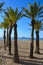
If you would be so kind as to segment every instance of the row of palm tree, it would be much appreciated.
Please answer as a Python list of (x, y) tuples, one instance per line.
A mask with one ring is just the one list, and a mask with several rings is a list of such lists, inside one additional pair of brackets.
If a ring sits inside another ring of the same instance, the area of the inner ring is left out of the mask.
[(15, 50), (14, 55), (14, 61), (17, 62), (19, 61), (18, 51), (17, 38), (17, 22), (21, 17), (22, 19), (22, 15), (23, 17), (21, 10), (19, 13), (17, 7), (15, 11), (10, 7), (6, 9), (9, 10), (7, 12), (8, 16), (6, 17), (8, 17), (10, 22), (13, 22), (11, 23), (10, 24), (9, 36), (9, 54), (11, 54), (11, 37), (12, 27), (14, 27), (14, 52)]
[[(11, 34), (13, 26), (14, 28), (14, 52), (15, 50), (14, 55), (14, 61), (17, 62), (19, 61), (18, 51), (17, 40), (17, 24), (16, 24), (19, 19), (23, 17), (22, 12), (23, 11), (18, 12), (18, 8), (16, 8), (15, 12), (10, 6), (8, 9), (7, 7), (7, 12), (3, 10), (5, 14), (5, 16), (2, 16), (4, 20), (5, 21), (1, 23), (1, 27), (2, 27), (6, 26), (5, 27), (7, 26), (7, 32), (8, 32), (8, 27), (9, 29), (9, 36), (8, 33), (7, 33), (8, 38), (7, 36), (8, 40), (7, 39), (8, 43), (6, 43), (10, 45), (8, 45), (9, 47), (9, 55), (11, 55)], [(6, 44), (5, 38), (6, 40), (5, 32), (4, 30), (4, 47), (6, 50), (6, 45), (5, 42)], [(7, 25), (7, 24), (8, 24), (9, 25)], [(6, 29), (6, 28), (5, 28), (5, 29)]]
[[(6, 49), (6, 38), (5, 33), (7, 28), (7, 45), (9, 48), (9, 55), (11, 55), (11, 35), (13, 27), (14, 29), (14, 60), (15, 62), (19, 62), (19, 56), (18, 51), (17, 38), (17, 21), (21, 19), (23, 16), (29, 18), (31, 18), (31, 23), (32, 29), (31, 36), (31, 40), (30, 53), (30, 58), (33, 58), (33, 49), (34, 45), (33, 47), (34, 41), (34, 29), (36, 29), (36, 46), (38, 46), (36, 50), (36, 53), (39, 53), (39, 29), (41, 27), (41, 24), (40, 26), (40, 27), (38, 25), (42, 23), (38, 22), (40, 21), (37, 21), (37, 18), (41, 18), (42, 17), (43, 9), (42, 11), (43, 7), (43, 6), (39, 6), (39, 3), (38, 5), (35, 1), (34, 4), (29, 4), (31, 3), (28, 4), (30, 9), (24, 8), (23, 6), (22, 11), (18, 12), (18, 8), (17, 7), (15, 11), (13, 8), (9, 7), (6, 9), (4, 9), (6, 10), (0, 9), (4, 12), (5, 16), (3, 16), (3, 21), (0, 26), (0, 27), (4, 28), (4, 49)], [(3, 3), (0, 4), (3, 5)], [(38, 31), (37, 29), (38, 27)], [(2, 6), (1, 5), (1, 7), (2, 7)], [(25, 13), (24, 14), (24, 12), (25, 12)]]

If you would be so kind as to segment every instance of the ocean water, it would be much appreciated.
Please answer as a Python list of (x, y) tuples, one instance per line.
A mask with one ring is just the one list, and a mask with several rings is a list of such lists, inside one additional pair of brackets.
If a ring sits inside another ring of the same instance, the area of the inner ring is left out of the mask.
[[(25, 38), (18, 38), (18, 40), (31, 40), (31, 38), (27, 38), (23, 37)], [(39, 38), (39, 40), (43, 40), (43, 38)], [(14, 38), (11, 39), (14, 40)], [(36, 40), (36, 38), (33, 39)]]
[[(31, 38), (18, 38), (18, 40), (31, 40)], [(3, 40), (2, 36), (1, 38), (0, 36), (0, 40)], [(39, 40), (43, 40), (43, 38), (39, 38)], [(14, 40), (14, 38), (12, 38), (10, 39)], [(36, 40), (36, 38), (33, 39)]]

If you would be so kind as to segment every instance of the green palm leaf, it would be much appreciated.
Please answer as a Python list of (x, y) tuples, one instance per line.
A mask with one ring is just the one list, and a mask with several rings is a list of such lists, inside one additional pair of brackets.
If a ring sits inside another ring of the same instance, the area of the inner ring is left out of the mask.
[(0, 3), (0, 11), (4, 5), (4, 2)]
[(35, 0), (34, 4), (29, 4), (31, 3), (28, 4), (30, 9), (24, 8), (23, 9), (24, 13), (25, 11), (26, 16), (28, 16), (32, 18), (33, 19), (34, 19), (43, 13), (43, 12), (42, 8), (43, 10), (43, 6), (38, 6), (40, 5), (36, 3), (36, 2)]
[(17, 7), (15, 11), (17, 17), (18, 14), (18, 9)]
[(39, 12), (43, 9), (43, 5), (41, 6), (40, 6), (38, 10)]
[(32, 14), (30, 14), (32, 13), (27, 10), (29, 9), (23, 8), (21, 9), (24, 10), (25, 13), (31, 17)]
[(38, 13), (38, 15), (39, 17), (42, 13), (43, 15), (43, 11), (42, 11)]
[(16, 21), (23, 17), (22, 11), (20, 11), (17, 16), (16, 19)]
[(38, 16), (38, 18), (43, 18), (43, 15), (39, 15), (41, 16)]

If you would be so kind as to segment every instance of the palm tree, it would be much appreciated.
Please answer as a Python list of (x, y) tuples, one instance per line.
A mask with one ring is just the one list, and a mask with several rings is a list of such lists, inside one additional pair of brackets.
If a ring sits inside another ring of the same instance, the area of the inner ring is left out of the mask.
[(4, 48), (6, 51), (6, 29), (8, 26), (8, 22), (5, 22), (5, 21), (1, 23), (1, 27), (4, 28)]
[(24, 16), (30, 18), (31, 18), (32, 22), (31, 20), (32, 28), (31, 36), (31, 40), (30, 53), (30, 58), (33, 58), (33, 49), (34, 37), (34, 29), (35, 19), (36, 19), (41, 16), (41, 15), (43, 12), (42, 13), (43, 6), (39, 6), (35, 1), (34, 4), (30, 4), (29, 2), (29, 8), (31, 9), (23, 8), (24, 13), (25, 12)]
[(10, 24), (10, 25), (9, 29), (10, 27), (9, 34), (9, 55), (12, 55), (11, 50), (11, 36), (12, 28), (12, 24)]
[(9, 9), (8, 7), (8, 12), (9, 16), (13, 23), (14, 31), (14, 60), (15, 62), (19, 62), (18, 50), (17, 39), (17, 21), (21, 18), (23, 17), (22, 12), (23, 11), (18, 12), (18, 8), (17, 7), (15, 11), (10, 7)]
[(36, 49), (35, 53), (39, 54), (40, 53), (39, 48), (39, 31), (42, 25), (41, 21), (37, 21), (35, 25), (34, 24), (34, 28), (36, 31)]

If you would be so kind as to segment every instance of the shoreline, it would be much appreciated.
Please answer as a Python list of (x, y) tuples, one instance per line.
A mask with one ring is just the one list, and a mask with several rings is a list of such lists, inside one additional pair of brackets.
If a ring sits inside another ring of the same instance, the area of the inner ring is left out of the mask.
[[(30, 39), (17, 39), (20, 40), (32, 40)], [(39, 40), (43, 40), (43, 39), (39, 39)], [(34, 40), (36, 40), (35, 38)]]

